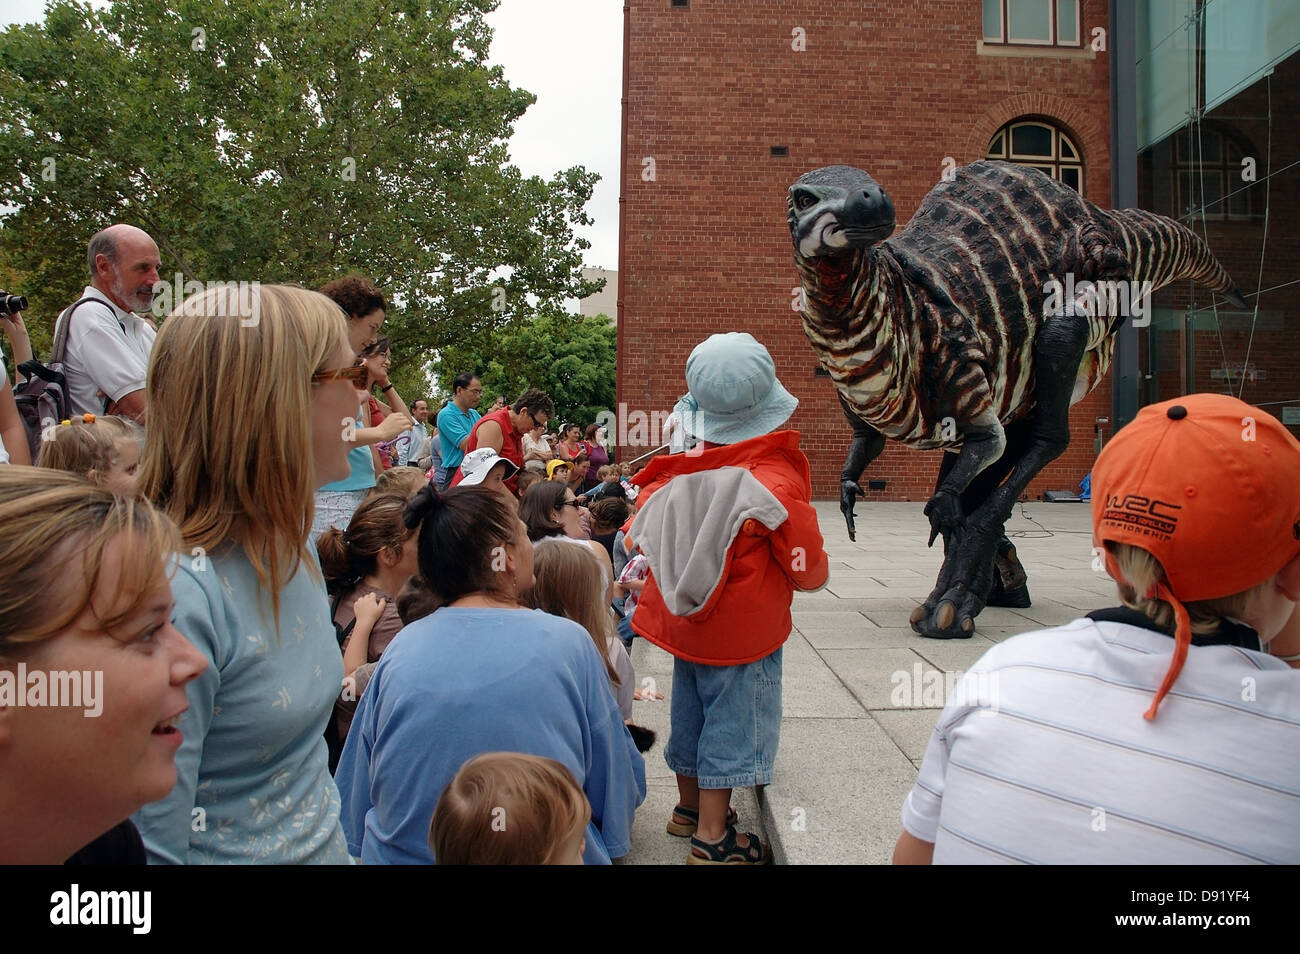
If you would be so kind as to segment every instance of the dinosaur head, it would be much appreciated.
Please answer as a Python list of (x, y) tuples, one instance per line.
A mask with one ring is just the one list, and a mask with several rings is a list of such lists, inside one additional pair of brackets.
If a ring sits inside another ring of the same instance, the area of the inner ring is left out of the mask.
[(892, 202), (883, 188), (865, 172), (849, 166), (837, 165), (813, 170), (803, 175), (790, 189), (788, 195), (788, 219), (792, 240), (798, 254), (805, 258), (839, 254), (852, 249), (866, 248), (887, 238), (895, 228), (895, 212)]

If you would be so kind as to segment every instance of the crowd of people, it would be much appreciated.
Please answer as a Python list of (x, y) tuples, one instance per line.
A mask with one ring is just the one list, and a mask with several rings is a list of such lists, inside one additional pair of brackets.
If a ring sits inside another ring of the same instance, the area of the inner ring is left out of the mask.
[[(782, 659), (794, 593), (824, 587), (831, 571), (811, 499), (809, 464), (787, 423), (798, 402), (778, 381), (769, 351), (747, 333), (714, 334), (691, 352), (675, 414), (691, 450), (654, 457), (640, 472), (611, 461), (599, 427), (566, 423), (548, 436), (554, 402), (534, 387), (480, 417), (481, 379), (465, 371), (428, 431), (428, 401), (405, 402), (390, 381), (384, 294), (367, 278), (345, 276), (316, 291), (271, 284), (256, 289), (257, 321), (241, 320), (213, 288), (188, 296), (155, 329), (143, 312), (157, 280), (158, 250), (142, 231), (115, 225), (89, 242), (90, 287), (59, 319), (70, 416), (41, 432), (35, 460), (0, 395), (0, 432), (11, 451), (0, 484), (0, 863), (606, 863), (630, 851), (633, 819), (646, 794), (645, 756), (657, 739), (632, 721), (637, 682), (629, 650), (638, 634), (674, 656), (666, 762), (675, 774), (679, 800), (664, 827), (689, 841), (689, 864), (769, 864), (772, 849), (737, 819), (731, 790), (770, 783), (781, 731)], [(1274, 418), (1225, 396), (1196, 395), (1148, 408), (1103, 451), (1094, 473), (1094, 532), (1125, 607), (998, 644), (966, 676), (999, 675), (998, 720), (973, 717), (991, 707), (971, 693), (944, 709), (904, 810), (897, 862), (1300, 860), (1300, 839), (1277, 830), (1300, 800), (1295, 761), (1277, 757), (1300, 736), (1300, 682), (1267, 647), (1300, 631), (1300, 445)], [(1106, 806), (1116, 836), (1089, 839), (1090, 806)], [(1147, 719), (1133, 718), (1134, 699), (1152, 693)]]

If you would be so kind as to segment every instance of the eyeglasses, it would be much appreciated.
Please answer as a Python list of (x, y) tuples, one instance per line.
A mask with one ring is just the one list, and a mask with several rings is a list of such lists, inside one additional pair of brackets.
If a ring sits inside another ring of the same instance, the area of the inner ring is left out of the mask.
[(581, 506), (578, 500), (575, 497), (575, 499), (563, 501), (562, 506), (570, 506), (576, 509)]
[(330, 370), (323, 370), (315, 372), (311, 377), (311, 383), (318, 383), (340, 379), (348, 381), (357, 386), (363, 386), (367, 377), (368, 369), (363, 360), (355, 365), (347, 368)]
[(477, 394), (481, 395), (483, 393), (483, 389), (481, 388), (466, 388), (466, 390), (473, 394)]

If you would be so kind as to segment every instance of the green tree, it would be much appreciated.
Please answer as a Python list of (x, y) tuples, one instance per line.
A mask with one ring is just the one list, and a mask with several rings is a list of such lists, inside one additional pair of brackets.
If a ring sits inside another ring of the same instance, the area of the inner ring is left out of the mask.
[(595, 421), (598, 413), (614, 407), (617, 335), (607, 316), (587, 317), (569, 314), (550, 314), (487, 333), (478, 339), (443, 349), (435, 366), (438, 385), (450, 395), (452, 378), (461, 371), (472, 370), (480, 376), (484, 389), (480, 409), (486, 409), (498, 394), (511, 404), (526, 388), (535, 387), (547, 392), (556, 406), (556, 422), (569, 421), (585, 426)]
[(94, 231), (118, 220), (140, 225), (160, 244), (165, 282), (177, 272), (196, 281), (292, 281), (311, 288), (351, 270), (374, 278), (395, 300), (385, 331), (394, 339), (394, 376), (419, 380), (419, 369), (436, 350), (595, 290), (579, 273), (585, 241), (573, 236), (597, 176), (575, 166), (548, 179), (525, 177), (507, 161), (513, 123), (535, 99), (486, 62), (491, 32), (484, 19), (498, 0), (120, 0), (99, 11), (75, 0), (51, 0), (43, 26), (12, 27), (0, 35), (0, 133), (7, 155), (0, 167), (0, 201), (17, 207), (0, 222), (0, 267), (31, 300), (33, 339), (46, 355), (50, 324), (85, 284), (85, 243)]

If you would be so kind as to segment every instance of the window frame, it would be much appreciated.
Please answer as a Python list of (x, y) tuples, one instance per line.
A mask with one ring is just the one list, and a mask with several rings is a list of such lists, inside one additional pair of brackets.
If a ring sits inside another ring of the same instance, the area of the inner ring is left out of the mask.
[[(1058, 0), (1039, 0), (1048, 6), (1050, 29), (1050, 38), (1045, 40), (1027, 39), (1011, 39), (1009, 32), (1009, 0), (981, 0), (981, 22), (980, 27), (981, 39), (985, 45), (1005, 47), (1053, 48), (1080, 50), (1084, 48), (1083, 35), (1083, 0), (1066, 0), (1073, 4), (1076, 40), (1072, 42), (1061, 42), (1057, 10)], [(983, 20), (984, 4), (996, 3), (999, 13), (999, 34), (996, 38), (985, 35)]]
[[(1079, 146), (1069, 134), (1052, 121), (1042, 118), (1020, 117), (1003, 124), (990, 138), (984, 158), (1011, 162), (1016, 164), (1040, 169), (1050, 175), (1053, 179), (1073, 188), (1062, 176), (1062, 170), (1077, 171), (1079, 179), (1078, 194), (1084, 197), (1087, 181), (1086, 164)], [(1032, 125), (1049, 131), (1052, 143), (1050, 155), (1015, 153), (1012, 148), (1012, 134), (1015, 128)], [(1062, 143), (1066, 144), (1074, 154), (1074, 158), (1066, 157), (1062, 149)], [(1001, 154), (995, 153), (993, 144), (1001, 138)]]
[[(1253, 182), (1248, 183), (1240, 181), (1241, 159), (1254, 153), (1246, 144), (1226, 131), (1206, 125), (1201, 131), (1201, 151), (1205, 153), (1206, 139), (1217, 138), (1217, 158), (1209, 159), (1197, 156), (1196, 144), (1191, 140), (1194, 133), (1191, 128), (1179, 131), (1170, 151), (1171, 173), (1175, 218), (1185, 222), (1192, 219), (1219, 222), (1244, 222), (1262, 218), (1262, 212), (1255, 210)], [(1217, 178), (1220, 199), (1213, 207), (1204, 205), (1205, 195), (1199, 195), (1200, 203), (1193, 208), (1190, 200), (1198, 194), (1202, 175), (1206, 183)], [(1241, 196), (1244, 201), (1245, 212), (1232, 212), (1230, 198), (1233, 194)], [(1183, 182), (1184, 173), (1195, 177), (1191, 188), (1184, 191)]]

